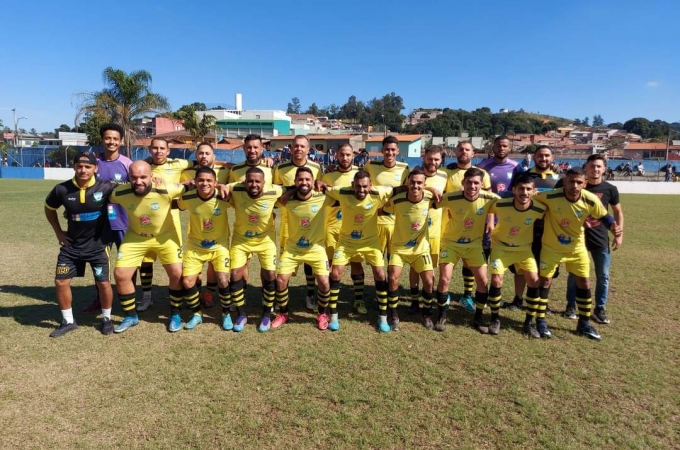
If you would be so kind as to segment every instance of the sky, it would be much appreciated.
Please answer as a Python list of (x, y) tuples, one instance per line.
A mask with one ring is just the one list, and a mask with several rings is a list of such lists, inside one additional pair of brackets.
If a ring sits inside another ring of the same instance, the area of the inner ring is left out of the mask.
[(538, 112), (568, 118), (585, 118), (600, 114), (607, 123), (638, 117), (680, 122), (680, 38), (675, 25), (680, 14), (678, 0), (553, 2), (520, 0), (508, 1), (343, 1), (339, 2), (297, 1), (139, 1), (11, 0), (2, 3), (2, 62), (0, 70), (0, 121), (13, 128), (12, 108), (16, 108), (20, 128), (49, 131), (64, 123), (73, 126), (77, 93), (103, 90), (102, 72), (108, 66), (128, 72), (144, 69), (153, 76), (152, 90), (167, 97), (173, 109), (193, 102), (234, 105), (234, 93), (242, 93), (244, 109), (285, 109), (293, 96), (300, 99), (303, 109), (315, 102), (318, 106), (343, 105), (352, 94), (364, 101), (393, 92), (403, 97), (406, 115), (417, 106), (473, 110), (480, 107)]

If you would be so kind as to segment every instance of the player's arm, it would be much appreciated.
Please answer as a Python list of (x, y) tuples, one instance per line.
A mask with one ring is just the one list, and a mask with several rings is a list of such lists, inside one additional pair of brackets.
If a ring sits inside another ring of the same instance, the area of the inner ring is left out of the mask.
[(492, 233), (495, 227), (495, 214), (490, 212), (487, 214), (486, 229), (486, 233), (490, 234), (491, 233)]
[(44, 207), (45, 215), (55, 234), (60, 245), (65, 246), (69, 246), (71, 241), (66, 233), (62, 230), (57, 213), (58, 208), (62, 206), (62, 202), (60, 200), (55, 188), (50, 193), (46, 199)]
[(610, 203), (612, 210), (614, 219), (619, 228), (620, 233), (617, 237), (616, 233), (614, 239), (612, 246), (612, 250), (616, 250), (622, 246), (623, 238), (624, 218), (622, 208), (620, 202), (615, 205)]

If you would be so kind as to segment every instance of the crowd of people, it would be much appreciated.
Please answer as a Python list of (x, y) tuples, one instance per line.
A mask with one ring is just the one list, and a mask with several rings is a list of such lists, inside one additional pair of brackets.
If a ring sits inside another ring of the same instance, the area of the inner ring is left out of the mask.
[[(402, 271), (409, 266), (410, 314), (418, 314), (427, 330), (445, 331), (452, 297), (449, 292), (454, 267), (462, 261), (463, 294), (457, 301), (473, 315), (472, 325), (480, 334), (500, 334), (501, 290), (506, 270), (514, 272), (515, 298), (505, 304), (506, 308), (525, 311), (524, 333), (535, 338), (550, 338), (548, 298), (552, 281), (563, 262), (569, 274), (565, 317), (577, 319), (576, 333), (599, 341), (601, 336), (589, 322), (610, 323), (605, 310), (610, 266), (608, 230), (614, 235), (612, 250), (622, 246), (623, 216), (616, 188), (602, 179), (606, 167), (603, 156), (591, 155), (585, 169), (571, 168), (561, 176), (553, 170), (553, 153), (548, 146), (540, 146), (533, 155), (534, 167), (528, 170), (509, 158), (510, 142), (504, 135), (494, 139), (493, 156), (473, 167), (474, 147), (467, 140), (457, 145), (455, 162), (445, 166), (446, 149), (434, 144), (425, 150), (421, 166), (411, 168), (399, 160), (399, 142), (391, 135), (382, 141), (382, 159), (356, 167), (353, 147), (343, 143), (334, 154), (334, 168), (325, 174), (319, 164), (309, 159), (309, 140), (304, 136), (294, 137), (289, 160), (272, 167), (272, 161), (262, 157), (262, 138), (251, 134), (244, 139), (245, 162), (235, 165), (216, 161), (211, 144), (198, 144), (195, 162), (168, 158), (168, 142), (161, 138), (151, 139), (149, 160), (131, 161), (119, 153), (124, 131), (113, 123), (100, 128), (104, 151), (99, 157), (83, 151), (74, 157), (74, 179), (56, 185), (46, 199), (45, 214), (61, 247), (55, 273), (56, 294), (63, 321), (49, 336), (58, 337), (78, 328), (72, 311), (71, 278), (84, 275), (86, 263), (92, 267), (98, 296), (85, 312), (102, 311), (101, 333), (123, 333), (139, 323), (139, 314), (154, 305), (151, 290), (154, 263), (157, 258), (167, 273), (170, 310), (167, 328), (170, 332), (193, 329), (203, 322), (202, 309), (212, 307), (217, 296), (222, 310), (221, 329), (240, 333), (248, 324), (244, 296), (250, 276), (249, 260), (256, 255), (260, 264), (261, 312), (257, 328), (261, 333), (284, 326), (290, 320), (289, 281), (303, 264), (306, 281), (305, 309), (315, 311), (318, 330), (340, 330), (338, 300), (344, 268), (349, 264), (354, 296), (351, 309), (360, 316), (368, 313), (364, 297), (364, 265), (369, 266), (374, 278), (379, 332), (399, 331), (399, 291)], [(115, 243), (118, 252), (113, 273), (117, 298), (125, 317), (115, 328), (110, 318), (114, 296), (109, 277), (109, 251)], [(589, 252), (593, 259), (596, 276), (595, 309), (592, 305)], [(64, 207), (68, 230), (62, 230), (56, 210)], [(134, 290), (138, 273), (143, 293), (138, 302)], [(186, 236), (182, 230), (179, 213), (188, 213)], [(201, 273), (207, 262), (206, 291), (202, 291)], [(276, 213), (281, 216), (278, 243), (275, 223)], [(182, 316), (183, 304), (191, 311), (186, 321)], [(229, 224), (227, 209), (233, 208), (234, 221)], [(488, 304), (490, 318), (483, 317)]]

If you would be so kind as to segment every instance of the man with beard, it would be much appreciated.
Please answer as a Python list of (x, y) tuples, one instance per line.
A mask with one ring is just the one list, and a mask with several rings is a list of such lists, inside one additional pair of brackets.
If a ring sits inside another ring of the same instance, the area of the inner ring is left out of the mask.
[[(120, 334), (139, 322), (135, 306), (135, 290), (132, 281), (132, 276), (146, 254), (151, 253), (158, 256), (166, 271), (169, 279), (169, 294), (171, 306), (171, 315), (180, 313), (183, 297), (181, 280), (182, 270), (182, 247), (171, 211), (173, 201), (179, 198), (184, 191), (183, 185), (166, 183), (162, 186), (156, 186), (152, 179), (152, 173), (150, 165), (144, 161), (136, 161), (130, 167), (130, 184), (120, 186), (111, 194), (110, 202), (119, 204), (126, 209), (129, 219), (129, 227), (119, 251), (114, 273), (118, 295), (125, 317), (114, 331)], [(173, 330), (169, 321), (169, 331)]]
[(225, 303), (226, 293), (219, 292), (222, 301), (223, 321), (222, 328), (226, 331), (231, 330), (238, 332), (243, 330), (247, 322), (244, 295), (244, 280), (249, 259), (252, 255), (257, 255), (259, 260), (262, 291), (263, 316), (257, 331), (266, 332), (271, 328), (271, 310), (274, 304), (276, 292), (276, 264), (277, 254), (274, 217), (274, 206), (283, 192), (283, 188), (277, 185), (265, 184), (266, 175), (262, 167), (250, 167), (245, 174), (245, 181), (230, 184), (228, 200), (236, 212), (230, 252), (231, 262), (231, 279), (230, 283), (231, 297), (236, 308), (237, 316), (235, 325), (229, 313), (229, 304)]
[(234, 165), (229, 172), (228, 183), (244, 182), (246, 174), (249, 169), (255, 167), (261, 169), (265, 176), (265, 185), (272, 185), (272, 173), (271, 166), (266, 159), (262, 159), (263, 147), (261, 136), (254, 134), (248, 134), (244, 140), (244, 151), (246, 159), (244, 162)]
[[(474, 167), (472, 163), (475, 153), (472, 143), (468, 141), (462, 141), (457, 145), (456, 152), (456, 162), (448, 165), (445, 169), (448, 175), (445, 193), (459, 192), (463, 190), (463, 180), (465, 172), (469, 169)], [(470, 269), (463, 265), (462, 269), (463, 285), (463, 294), (459, 300), (460, 304), (469, 312), (474, 312), (475, 310), (473, 295), (475, 283), (475, 277)], [(490, 190), (491, 184), (488, 173), (482, 169), (483, 176), (482, 187), (485, 190)], [(447, 217), (443, 216), (442, 229), (446, 229), (447, 223)]]
[[(323, 175), (321, 180), (325, 185), (337, 188), (351, 188), (355, 175), (359, 169), (353, 165), (354, 152), (352, 146), (347, 143), (341, 145), (336, 153), (337, 169)], [(338, 244), (343, 216), (342, 207), (334, 205), (329, 207), (326, 218), (326, 248), (329, 261), (333, 260), (333, 256)], [(355, 256), (349, 261), (355, 297), (353, 305), (353, 309), (359, 314), (368, 314), (363, 298), (364, 292), (364, 274), (361, 255)], [(333, 302), (333, 286), (331, 286), (331, 306)]]
[(463, 191), (445, 193), (437, 206), (445, 210), (444, 214), (449, 218), (442, 237), (439, 269), (440, 275), (436, 295), (439, 311), (439, 315), (435, 329), (444, 332), (447, 318), (446, 306), (448, 298), (448, 288), (454, 267), (460, 259), (472, 272), (476, 283), (474, 328), (484, 334), (489, 332), (488, 328), (482, 324), (482, 314), (488, 299), (486, 258), (482, 246), (482, 240), (486, 231), (490, 232), (493, 227), (493, 214), (489, 214), (493, 201), (499, 197), (482, 189), (484, 173), (480, 168), (470, 168), (465, 172), (463, 182)]
[[(311, 161), (307, 158), (309, 151), (309, 140), (305, 135), (294, 136), (291, 152), (292, 158), (290, 162), (284, 163), (277, 166), (274, 171), (273, 178), (273, 183), (288, 189), (294, 186), (297, 169), (301, 167), (307, 167), (312, 172), (314, 180), (320, 180), (322, 173), (322, 169), (320, 165), (315, 162)], [(314, 295), (315, 279), (312, 268), (309, 264), (304, 264), (304, 270), (306, 279), (307, 293), (305, 303), (307, 310), (313, 311), (316, 304)], [(285, 207), (282, 212), (280, 231), (280, 247), (283, 248), (289, 235), (289, 230)]]
[[(496, 200), (488, 211), (499, 219), (491, 235), (492, 242), (490, 259), (491, 273), (491, 286), (489, 292), (489, 303), (491, 311), (491, 320), (488, 334), (497, 335), (500, 330), (499, 312), (501, 300), (501, 291), (504, 273), (507, 268), (517, 264), (528, 284), (527, 295), (528, 312), (534, 313), (539, 295), (538, 270), (535, 256), (532, 252), (532, 242), (534, 238), (534, 225), (538, 220), (542, 220), (545, 214), (545, 207), (538, 202), (531, 199), (535, 192), (534, 178), (529, 173), (523, 172), (514, 179), (512, 198), (504, 198)], [(524, 332), (532, 337), (539, 338), (540, 336), (533, 324), (533, 314), (528, 313), (524, 326)]]
[[(434, 275), (428, 233), (428, 220), (432, 197), (431, 192), (425, 192), (426, 175), (422, 169), (416, 168), (408, 174), (407, 191), (399, 193), (393, 196), (383, 209), (394, 216), (394, 229), (390, 245), (390, 257), (388, 263), (388, 309), (391, 317), (387, 319), (387, 311), (380, 311), (379, 331), (399, 331), (399, 318), (397, 314), (399, 281), (404, 265), (408, 264), (420, 277), (423, 284), (422, 303), (420, 307), (422, 314), (424, 326), (428, 329), (433, 329), (432, 312)], [(389, 328), (386, 326), (389, 319)]]
[(502, 196), (505, 193), (510, 192), (510, 184), (514, 175), (523, 172), (522, 166), (515, 161), (510, 159), (511, 145), (509, 137), (505, 136), (500, 136), (495, 138), (492, 151), (493, 156), (480, 162), (479, 168), (483, 169), (488, 172), (490, 179), (492, 192)]
[(621, 228), (607, 212), (599, 198), (594, 194), (584, 189), (586, 184), (586, 174), (582, 168), (572, 168), (567, 171), (563, 188), (541, 192), (535, 198), (547, 207), (540, 259), (540, 296), (536, 310), (536, 327), (542, 338), (551, 338), (552, 334), (547, 325), (545, 315), (553, 273), (563, 261), (568, 272), (574, 275), (577, 287), (576, 292), (576, 302), (578, 314), (577, 334), (601, 341), (601, 336), (590, 323), (592, 296), (590, 285), (590, 264), (588, 252), (585, 243), (584, 222), (590, 218), (599, 220), (618, 238), (622, 236)]
[[(363, 170), (357, 170), (354, 175), (350, 187), (329, 186), (324, 183), (319, 183), (323, 192), (329, 197), (337, 201), (344, 216), (342, 220), (332, 258), (332, 265), (330, 277), (330, 316), (329, 329), (336, 331), (340, 327), (337, 315), (337, 303), (339, 295), (340, 283), (345, 266), (356, 258), (365, 260), (372, 269), (381, 317), (385, 317), (383, 324), (384, 331), (390, 331), (386, 319), (386, 313), (388, 304), (386, 279), (383, 254), (377, 239), (377, 212), (388, 200), (393, 191), (391, 187), (372, 186), (369, 174)], [(344, 152), (344, 147), (341, 147), (338, 153), (339, 160), (349, 157)]]
[[(59, 184), (47, 196), (44, 208), (46, 217), (53, 229), (61, 248), (59, 254), (55, 271), (56, 298), (62, 314), (62, 321), (58, 328), (51, 333), (49, 337), (59, 337), (77, 328), (72, 309), (71, 278), (84, 276), (86, 263), (90, 263), (100, 297), (103, 317), (101, 327), (102, 334), (111, 334), (113, 330), (110, 318), (112, 305), (112, 290), (109, 279), (109, 262), (107, 248), (102, 239), (102, 235), (106, 220), (105, 215), (107, 199), (116, 186), (114, 183), (97, 180), (94, 175), (98, 168), (98, 162), (93, 153), (81, 152), (75, 156), (73, 163), (75, 174), (74, 178)], [(62, 230), (56, 210), (64, 205), (68, 226), (66, 233)]]
[[(229, 227), (227, 210), (228, 204), (219, 194), (216, 189), (217, 181), (217, 176), (214, 170), (205, 166), (200, 166), (196, 171), (195, 179), (196, 191), (183, 194), (178, 201), (178, 205), (181, 210), (189, 211), (190, 219), (187, 249), (183, 258), (182, 283), (184, 290), (184, 300), (193, 313), (192, 317), (183, 328), (190, 331), (203, 322), (199, 297), (199, 290), (196, 284), (196, 280), (202, 271), (203, 265), (207, 262), (214, 270), (220, 292), (228, 292), (228, 283), (230, 263), (229, 246)], [(172, 332), (181, 330), (182, 320), (178, 310), (170, 318), (169, 330)]]
[[(534, 167), (526, 172), (533, 180), (537, 192), (542, 192), (548, 190), (554, 189), (560, 178), (559, 174), (553, 170), (554, 164), (554, 156), (550, 147), (544, 145), (538, 147), (533, 155)], [(514, 275), (515, 296), (512, 302), (505, 305), (511, 311), (521, 310), (523, 303), (523, 295), (526, 284), (524, 275), (513, 266), (510, 266), (510, 270)], [(534, 237), (532, 245), (533, 254), (537, 261), (540, 259), (541, 246), (541, 242), (544, 226), (544, 219), (534, 221)], [(517, 174), (511, 182), (511, 188), (513, 188), (516, 182)], [(559, 274), (559, 267), (553, 276), (555, 279)], [(549, 308), (545, 314), (550, 314)]]
[(318, 286), (317, 298), (318, 304), (317, 327), (321, 330), (328, 329), (329, 323), (327, 308), (330, 297), (329, 272), (329, 264), (325, 248), (325, 223), (326, 209), (333, 201), (322, 193), (313, 191), (315, 175), (309, 167), (300, 167), (296, 169), (295, 180), (295, 189), (285, 203), (284, 207), (289, 226), (289, 233), (277, 266), (276, 299), (280, 312), (272, 322), (271, 328), (278, 328), (287, 322), (289, 318), (288, 293), (288, 282), (301, 263), (307, 263), (311, 267)]

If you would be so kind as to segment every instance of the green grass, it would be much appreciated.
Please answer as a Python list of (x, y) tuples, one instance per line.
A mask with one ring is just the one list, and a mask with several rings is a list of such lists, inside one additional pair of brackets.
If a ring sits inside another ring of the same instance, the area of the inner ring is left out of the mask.
[[(445, 333), (428, 332), (404, 311), (402, 332), (380, 335), (374, 329), (375, 311), (364, 317), (349, 314), (351, 292), (347, 275), (340, 305), (341, 330), (336, 333), (316, 331), (312, 314), (303, 313), (303, 277), (292, 281), (293, 320), (280, 330), (260, 335), (255, 328), (260, 307), (257, 289), (251, 286), (248, 295), (249, 325), (242, 334), (220, 331), (218, 307), (206, 312), (207, 321), (195, 330), (170, 334), (164, 330), (170, 303), (164, 297), (142, 316), (140, 325), (122, 335), (102, 336), (94, 329), (97, 319), (77, 312), (94, 298), (91, 275), (74, 281), (74, 308), (80, 329), (59, 340), (47, 337), (61, 318), (54, 299), (53, 276), (58, 246), (42, 211), (44, 198), (55, 182), (0, 180), (0, 277), (0, 388), (1, 448), (93, 447), (160, 448), (570, 448), (677, 448), (680, 441), (680, 384), (678, 380), (680, 318), (677, 294), (679, 204), (675, 196), (621, 196), (626, 218), (624, 247), (614, 254), (609, 309), (613, 324), (597, 327), (605, 339), (598, 343), (574, 336), (575, 322), (554, 315), (549, 321), (557, 338), (550, 341), (530, 341), (518, 332), (524, 315), (502, 311), (503, 329), (499, 337), (481, 336), (470, 327), (470, 316), (455, 305), (449, 313), (451, 323)], [(563, 311), (565, 277), (559, 277), (552, 292), (552, 308)], [(163, 297), (165, 277), (157, 265), (155, 296)], [(451, 288), (458, 294), (462, 284), (458, 269)], [(504, 288), (504, 299), (511, 298), (511, 281)], [(114, 322), (120, 321), (120, 307), (114, 306)]]

